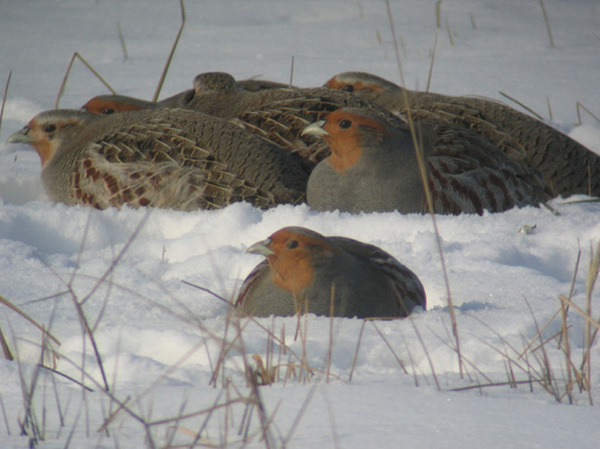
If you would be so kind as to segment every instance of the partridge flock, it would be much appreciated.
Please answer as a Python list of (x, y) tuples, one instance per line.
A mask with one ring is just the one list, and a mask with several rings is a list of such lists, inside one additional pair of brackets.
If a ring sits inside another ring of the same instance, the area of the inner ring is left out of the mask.
[[(427, 213), (450, 214), (496, 212), (529, 205), (539, 205), (556, 196), (578, 194), (600, 195), (600, 156), (546, 124), (493, 100), (411, 91), (372, 74), (346, 71), (331, 78), (323, 87), (301, 88), (275, 82), (250, 79), (237, 81), (228, 73), (214, 72), (197, 75), (191, 88), (157, 103), (119, 95), (101, 95), (88, 100), (81, 110), (50, 110), (36, 115), (24, 128), (9, 137), (8, 142), (32, 145), (41, 159), (43, 185), (51, 201), (95, 207), (155, 207), (189, 211), (220, 208), (243, 200), (262, 208), (305, 202), (318, 211)], [(374, 246), (343, 237), (327, 237), (305, 228), (287, 226), (247, 250), (266, 257), (246, 278), (236, 303), (240, 312), (255, 316), (288, 315), (307, 312), (322, 315), (368, 317), (403, 317), (426, 304), (424, 289), (416, 275), (389, 254)]]

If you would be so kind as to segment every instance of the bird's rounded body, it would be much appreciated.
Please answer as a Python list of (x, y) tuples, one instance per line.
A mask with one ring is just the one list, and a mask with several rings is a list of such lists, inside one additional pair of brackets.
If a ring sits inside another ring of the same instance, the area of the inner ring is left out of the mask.
[(302, 313), (363, 318), (372, 317), (405, 317), (417, 306), (425, 307), (425, 293), (422, 285), (416, 275), (386, 252), (375, 246), (344, 237), (326, 237), (305, 228), (287, 227), (277, 232), (265, 241), (253, 245), (248, 251), (266, 255), (267, 259), (256, 266), (244, 282), (236, 304), (247, 314), (255, 316), (281, 315), (286, 316)]
[[(510, 159), (486, 139), (462, 127), (438, 121), (415, 121), (412, 128), (407, 124), (397, 124), (365, 109), (343, 108), (331, 114), (321, 121), (307, 127), (306, 132), (321, 136), (329, 145), (333, 154), (318, 164), (310, 175), (307, 187), (307, 203), (315, 210), (337, 210), (355, 213), (370, 212), (399, 211), (403, 213), (421, 213), (429, 211), (422, 174), (424, 174), (431, 196), (434, 212), (445, 214), (500, 212), (516, 206), (535, 205), (548, 199), (544, 184), (537, 173), (524, 164)], [(419, 163), (415, 147), (422, 154), (422, 168)]]
[(434, 120), (450, 123), (471, 130), (494, 144), (512, 159), (523, 161), (540, 172), (551, 195), (566, 197), (575, 194), (588, 194), (600, 196), (600, 156), (573, 139), (546, 123), (495, 100), (472, 96), (453, 96), (436, 93), (409, 90), (372, 74), (360, 72), (344, 72), (333, 77), (325, 84), (331, 88), (344, 90), (378, 104), (397, 115), (417, 121)]
[[(298, 203), (304, 198), (306, 174), (293, 160), (287, 152), (224, 120), (191, 111), (163, 108), (128, 112), (103, 116), (80, 111), (58, 110), (44, 112), (35, 117), (26, 128), (12, 136), (8, 141), (28, 143), (36, 148), (42, 159), (42, 178), (46, 192), (51, 200), (72, 205), (88, 205), (100, 208), (127, 205), (134, 207), (149, 206), (182, 210), (209, 209), (222, 207), (237, 201), (248, 201), (257, 206), (267, 207), (282, 203)], [(44, 152), (51, 153), (49, 157), (43, 156)]]

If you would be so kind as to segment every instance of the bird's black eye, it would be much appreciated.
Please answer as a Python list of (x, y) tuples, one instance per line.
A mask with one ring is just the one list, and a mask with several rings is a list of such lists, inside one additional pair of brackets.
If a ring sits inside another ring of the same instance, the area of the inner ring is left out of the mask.
[(102, 110), (102, 114), (106, 114), (106, 115), (115, 113), (115, 110), (111, 108), (106, 108)]
[(290, 240), (286, 243), (286, 247), (290, 249), (294, 249), (294, 248), (298, 247), (298, 241), (296, 240)]
[(338, 126), (342, 129), (347, 129), (351, 127), (352, 123), (350, 120), (341, 120), (338, 124)]
[(354, 90), (354, 86), (350, 84), (348, 84), (343, 86), (342, 90), (349, 92), (353, 92)]
[(52, 124), (45, 126), (44, 131), (47, 133), (51, 133), (55, 131), (56, 130), (56, 126)]

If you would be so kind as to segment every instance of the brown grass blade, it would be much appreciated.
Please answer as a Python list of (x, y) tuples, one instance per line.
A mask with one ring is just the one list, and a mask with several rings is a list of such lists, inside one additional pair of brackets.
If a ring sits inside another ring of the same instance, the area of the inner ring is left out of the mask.
[(515, 103), (521, 107), (529, 112), (541, 121), (545, 121), (545, 119), (539, 114), (534, 111), (523, 103), (505, 93), (499, 90), (499, 94)]
[(579, 101), (577, 102), (576, 103), (576, 107), (577, 111), (578, 121), (577, 125), (581, 125), (582, 124), (581, 113), (581, 109), (582, 109), (586, 112), (598, 122), (600, 123), (600, 117), (597, 116), (581, 103)]
[(66, 72), (64, 76), (58, 92), (55, 104), (55, 109), (58, 109), (60, 99), (64, 93), (67, 81), (74, 62), (76, 58), (80, 60), (101, 82), (105, 85), (112, 94), (116, 95), (117, 93), (104, 79), (81, 55), (77, 52), (74, 52)]
[(434, 63), (437, 45), (437, 40), (438, 36), (437, 32), (435, 35), (432, 53), (430, 66), (428, 75), (426, 88), (425, 92), (429, 92)]
[[(443, 252), (441, 239), (433, 206), (433, 202), (430, 189), (427, 180), (427, 171), (422, 148), (418, 143), (417, 134), (411, 110), (407, 107), (407, 119), (412, 137), (415, 144), (415, 150), (421, 178), (427, 202), (428, 210), (430, 213), (436, 239), (436, 243), (440, 257), (443, 275), (447, 291), (448, 308), (452, 325), (452, 329), (456, 344), (456, 349), (458, 356), (459, 369), (461, 378), (464, 377), (462, 357), (461, 358), (460, 340), (458, 330), (458, 325), (454, 309), (445, 259)], [(404, 78), (394, 23), (391, 11), (390, 0), (386, 0), (386, 4), (391, 33), (393, 38), (397, 64), (401, 81), (401, 86), (405, 87), (406, 85)], [(406, 89), (403, 90), (404, 102), (408, 106), (408, 95)]]
[(11, 352), (7, 342), (5, 338), (1, 328), (0, 329), (0, 344), (2, 347), (4, 358), (8, 360), (14, 360), (14, 357)]
[(0, 295), (0, 303), (3, 304), (20, 315), (24, 318), (31, 323), (58, 345), (61, 345), (60, 341), (55, 337), (41, 325), (27, 314), (19, 308), (6, 299)]
[(550, 47), (554, 48), (554, 44), (548, 17), (545, 6), (543, 0), (539, 0), (543, 15), (546, 26), (550, 44)]
[(181, 24), (175, 40), (160, 78), (152, 101), (155, 102), (157, 101), (169, 68), (171, 62), (184, 28), (186, 20), (186, 16), (185, 12), (184, 1), (180, 0), (181, 16)]
[(1, 131), (3, 115), (5, 107), (7, 96), (8, 91), (12, 75), (12, 71), (10, 71), (9, 74), (5, 87), (4, 91), (2, 104), (0, 108), (0, 131)]

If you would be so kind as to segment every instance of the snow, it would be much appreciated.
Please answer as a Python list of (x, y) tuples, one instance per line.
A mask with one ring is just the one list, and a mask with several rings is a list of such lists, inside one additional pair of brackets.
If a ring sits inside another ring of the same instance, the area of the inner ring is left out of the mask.
[[(13, 71), (0, 136), (0, 294), (50, 330), (62, 345), (52, 345), (59, 357), (45, 350), (43, 363), (95, 390), (84, 392), (75, 382), (43, 370), (35, 381), (40, 356), (41, 331), (1, 304), (0, 326), (17, 361), (0, 360), (0, 448), (29, 448), (28, 436), (19, 435), (26, 409), (22, 383), (36, 385), (32, 406), (42, 435), (38, 448), (89, 447), (122, 448), (190, 446), (202, 426), (201, 444), (243, 447), (247, 397), (254, 397), (244, 378), (244, 363), (257, 367), (253, 354), (282, 368), (276, 383), (258, 388), (270, 429), (269, 444), (259, 438), (260, 418), (257, 406), (250, 413), (248, 447), (509, 448), (598, 447), (600, 411), (575, 386), (572, 406), (565, 396), (559, 402), (539, 385), (499, 386), (452, 391), (466, 386), (509, 382), (508, 367), (517, 381), (528, 380), (520, 354), (542, 326), (545, 340), (561, 330), (559, 297), (573, 291), (573, 302), (584, 309), (591, 250), (600, 242), (599, 203), (557, 198), (550, 203), (558, 213), (530, 207), (494, 215), (436, 217), (467, 373), (461, 380), (451, 329), (446, 286), (431, 217), (393, 213), (352, 215), (337, 212), (317, 213), (302, 205), (261, 211), (240, 203), (219, 211), (111, 210), (100, 211), (49, 203), (40, 184), (38, 155), (22, 145), (5, 145), (6, 138), (39, 111), (52, 108), (72, 54), (77, 51), (121, 94), (151, 99), (181, 21), (178, 2), (154, 0), (28, 1), (3, 3), (0, 18), (0, 87)], [(435, 28), (435, 2), (391, 0), (391, 8), (399, 41), (406, 87), (426, 88), (435, 35), (437, 40), (430, 90), (444, 93), (481, 95), (512, 103), (501, 92), (517, 100), (593, 150), (600, 153), (600, 123), (583, 110), (578, 124), (577, 103), (599, 116), (600, 6), (595, 0), (544, 0), (555, 46), (551, 48), (539, 2), (444, 0), (440, 7), (442, 28)], [(293, 83), (303, 86), (321, 85), (334, 74), (350, 70), (365, 70), (400, 82), (385, 2), (253, 0), (186, 2), (187, 21), (160, 98), (188, 89), (196, 73), (225, 70), (239, 79), (256, 76), (286, 83), (294, 56)], [(425, 285), (429, 307), (409, 320), (368, 322), (320, 317), (244, 319), (238, 332), (224, 301), (189, 284), (201, 286), (228, 300), (261, 257), (244, 253), (248, 246), (287, 225), (305, 226), (327, 235), (343, 235), (380, 246), (413, 270)], [(60, 106), (77, 108), (106, 89), (79, 61), (75, 61)], [(579, 366), (584, 348), (584, 319), (571, 308), (568, 321), (573, 362)], [(102, 392), (102, 376), (72, 299), (80, 300), (98, 348), (112, 396)], [(567, 375), (564, 356), (555, 339), (544, 346), (561, 392)], [(591, 395), (596, 404), (600, 398), (599, 341), (592, 344)], [(227, 353), (224, 369), (216, 369), (224, 340), (237, 345)], [(150, 440), (143, 424), (187, 414), (192, 416), (150, 426)], [(120, 25), (129, 56), (126, 60), (117, 33)], [(592, 294), (593, 317), (600, 307), (598, 291)], [(129, 407), (106, 422), (120, 401)], [(228, 401), (239, 401), (209, 413), (198, 413)], [(536, 369), (539, 350), (527, 354)], [(535, 226), (532, 233), (518, 232), (524, 225)]]

